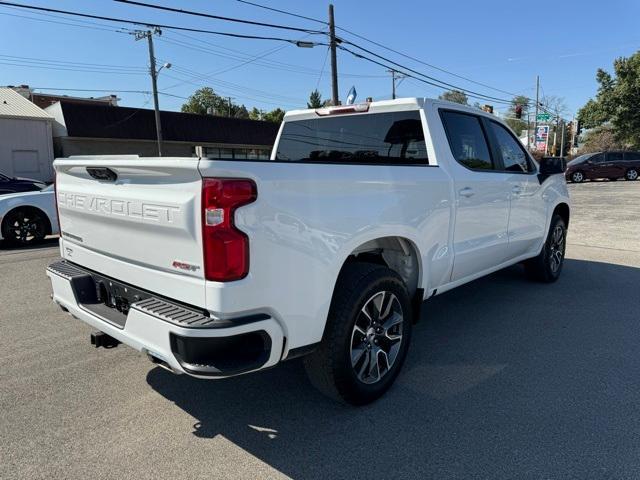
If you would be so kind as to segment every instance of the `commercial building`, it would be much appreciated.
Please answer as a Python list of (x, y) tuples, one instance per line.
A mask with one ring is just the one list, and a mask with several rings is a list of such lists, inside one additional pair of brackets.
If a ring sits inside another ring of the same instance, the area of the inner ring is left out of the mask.
[[(134, 154), (141, 156), (157, 156), (156, 130), (154, 111), (149, 109), (121, 107), (98, 104), (76, 103), (63, 100), (48, 107), (44, 110), (54, 118), (53, 133), (55, 156)], [(205, 155), (213, 157), (248, 159), (267, 159), (280, 126), (269, 122), (176, 112), (162, 111), (163, 156), (195, 156), (196, 147), (201, 147)]]
[(0, 172), (8, 176), (17, 177), (26, 177), (44, 181), (53, 181), (53, 171), (52, 164), (54, 156), (52, 141), (52, 127), (53, 117), (11, 88), (0, 88)]

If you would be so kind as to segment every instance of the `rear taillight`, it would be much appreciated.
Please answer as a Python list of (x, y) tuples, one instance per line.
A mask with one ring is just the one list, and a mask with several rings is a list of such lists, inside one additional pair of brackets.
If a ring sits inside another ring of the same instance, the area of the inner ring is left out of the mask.
[(246, 234), (237, 229), (234, 222), (235, 209), (256, 201), (257, 195), (256, 183), (248, 179), (220, 178), (204, 178), (202, 185), (202, 227), (205, 279), (220, 282), (238, 280), (246, 276), (249, 270), (249, 240)]

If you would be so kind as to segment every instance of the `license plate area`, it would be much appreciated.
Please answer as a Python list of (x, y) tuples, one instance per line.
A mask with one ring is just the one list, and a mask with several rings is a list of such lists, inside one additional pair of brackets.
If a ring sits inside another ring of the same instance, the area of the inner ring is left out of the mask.
[(98, 316), (102, 319), (120, 328), (124, 328), (129, 311), (132, 304), (151, 297), (151, 295), (143, 291), (94, 273), (87, 273), (79, 277), (75, 277), (72, 281), (72, 286), (80, 307)]

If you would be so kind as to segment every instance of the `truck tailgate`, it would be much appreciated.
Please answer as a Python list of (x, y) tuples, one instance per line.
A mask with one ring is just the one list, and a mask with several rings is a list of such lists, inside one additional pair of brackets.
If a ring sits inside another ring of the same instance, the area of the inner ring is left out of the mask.
[(145, 289), (154, 289), (156, 293), (201, 306), (205, 305), (200, 205), (202, 183), (197, 158), (143, 158), (84, 157), (55, 160), (57, 197), (64, 257), (85, 267)]

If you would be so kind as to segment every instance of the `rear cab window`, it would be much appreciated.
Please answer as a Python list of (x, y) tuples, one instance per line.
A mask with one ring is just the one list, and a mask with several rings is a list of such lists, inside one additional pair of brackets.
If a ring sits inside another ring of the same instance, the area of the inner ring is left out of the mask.
[(419, 110), (412, 111), (324, 116), (310, 119), (285, 122), (276, 151), (275, 160), (282, 162), (329, 163), (399, 165), (429, 165), (422, 123)]

